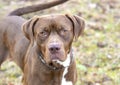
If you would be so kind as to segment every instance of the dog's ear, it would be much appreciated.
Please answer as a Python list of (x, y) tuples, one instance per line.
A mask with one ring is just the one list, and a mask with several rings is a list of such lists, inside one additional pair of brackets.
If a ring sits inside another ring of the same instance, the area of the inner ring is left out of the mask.
[(73, 28), (75, 41), (81, 34), (81, 32), (82, 34), (85, 27), (85, 21), (80, 17), (76, 15), (70, 15), (66, 14), (66, 16), (73, 24)]
[(31, 44), (35, 43), (34, 42), (34, 27), (36, 23), (39, 19), (40, 18), (36, 16), (31, 19), (25, 22), (22, 27), (24, 33), (27, 39), (29, 39)]

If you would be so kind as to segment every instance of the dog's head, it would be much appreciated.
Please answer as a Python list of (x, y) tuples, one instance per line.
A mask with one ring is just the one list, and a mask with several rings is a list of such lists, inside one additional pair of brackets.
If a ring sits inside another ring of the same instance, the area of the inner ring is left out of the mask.
[(73, 41), (74, 38), (77, 39), (83, 31), (84, 27), (84, 20), (81, 18), (75, 15), (47, 15), (49, 16), (44, 16), (40, 17), (38, 16), (34, 17), (28, 21), (23, 25), (23, 29), (25, 36), (29, 39), (31, 43), (30, 44), (34, 46), (35, 45), (39, 50), (42, 54), (43, 55), (43, 59), (45, 60), (47, 64), (50, 64), (54, 66), (59, 67), (58, 62), (55, 61), (59, 61), (59, 64), (63, 62), (63, 63), (68, 62), (66, 63), (70, 63), (70, 60), (68, 55), (71, 49), (71, 45)]

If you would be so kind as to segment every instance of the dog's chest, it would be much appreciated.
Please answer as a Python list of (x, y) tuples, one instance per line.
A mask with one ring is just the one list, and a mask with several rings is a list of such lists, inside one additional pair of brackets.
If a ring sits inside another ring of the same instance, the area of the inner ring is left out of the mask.
[(68, 68), (69, 67), (65, 68), (63, 72), (62, 71), (62, 75), (61, 78), (56, 77), (58, 78), (55, 77), (54, 79), (51, 80), (54, 80), (51, 85), (73, 85), (72, 81), (68, 81), (66, 77), (64, 76), (66, 76), (68, 72)]
[(64, 69), (66, 70), (64, 70), (62, 78), (61, 85), (73, 85), (72, 82), (73, 81), (67, 81), (65, 77), (65, 76), (68, 72), (68, 68), (68, 67)]

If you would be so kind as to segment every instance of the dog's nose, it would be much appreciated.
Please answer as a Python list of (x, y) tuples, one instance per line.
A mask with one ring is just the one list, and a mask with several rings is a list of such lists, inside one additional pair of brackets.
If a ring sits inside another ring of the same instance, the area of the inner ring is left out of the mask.
[(60, 44), (58, 43), (51, 43), (49, 46), (49, 50), (51, 53), (55, 53), (59, 52), (60, 48)]

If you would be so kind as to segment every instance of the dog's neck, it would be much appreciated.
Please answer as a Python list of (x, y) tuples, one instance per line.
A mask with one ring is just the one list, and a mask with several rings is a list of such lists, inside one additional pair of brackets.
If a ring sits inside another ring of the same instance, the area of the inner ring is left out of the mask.
[[(26, 74), (24, 78), (24, 85), (39, 85), (41, 84), (42, 85), (73, 85), (71, 81), (70, 80), (66, 78), (66, 76), (68, 73), (69, 68), (72, 64), (68, 67), (63, 68), (65, 69), (56, 70), (52, 70), (48, 68), (44, 65), (43, 64), (39, 59), (37, 51), (34, 49), (32, 49), (28, 56), (31, 56), (28, 61), (29, 63), (26, 64), (26, 68), (24, 69), (27, 69), (25, 73)], [(33, 83), (33, 82), (28, 82), (28, 80), (30, 81), (34, 81), (34, 83), (34, 84)], [(66, 57), (71, 57), (69, 56), (68, 56)]]

